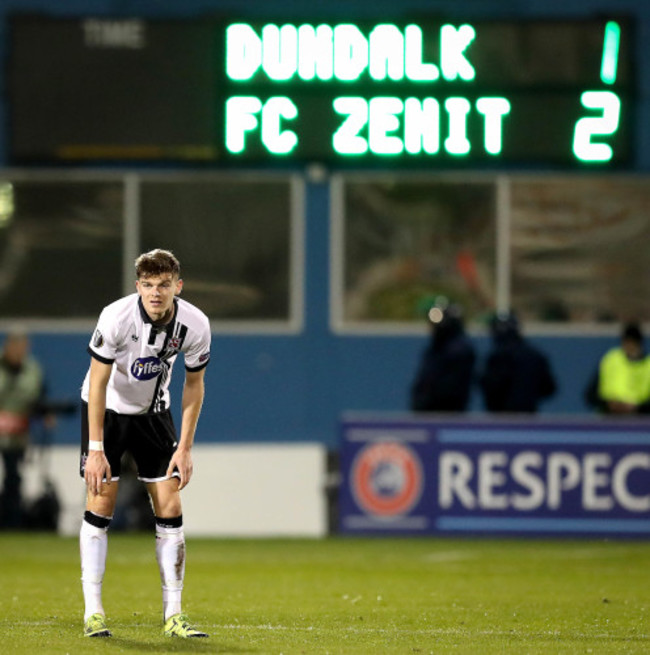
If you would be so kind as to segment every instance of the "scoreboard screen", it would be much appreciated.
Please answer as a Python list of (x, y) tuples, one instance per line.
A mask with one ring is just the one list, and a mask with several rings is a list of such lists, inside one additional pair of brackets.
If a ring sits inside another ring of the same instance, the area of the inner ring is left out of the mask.
[(13, 163), (66, 163), (99, 162), (202, 164), (221, 166), (294, 166), (316, 162), (335, 168), (364, 167), (476, 168), (493, 167), (610, 168), (632, 166), (634, 80), (631, 21), (619, 17), (567, 20), (443, 20), (430, 18), (382, 22), (374, 21), (247, 22), (208, 18), (192, 20), (61, 18), (17, 15), (11, 21), (8, 71), (10, 158)]

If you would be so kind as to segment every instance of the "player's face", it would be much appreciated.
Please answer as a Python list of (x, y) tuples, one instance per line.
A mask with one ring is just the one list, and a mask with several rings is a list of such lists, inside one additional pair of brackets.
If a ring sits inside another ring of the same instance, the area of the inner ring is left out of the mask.
[(172, 318), (173, 304), (174, 297), (179, 294), (182, 288), (182, 280), (172, 276), (169, 272), (162, 275), (143, 277), (136, 281), (136, 288), (141, 298), (145, 310), (150, 318), (155, 322), (166, 322)]

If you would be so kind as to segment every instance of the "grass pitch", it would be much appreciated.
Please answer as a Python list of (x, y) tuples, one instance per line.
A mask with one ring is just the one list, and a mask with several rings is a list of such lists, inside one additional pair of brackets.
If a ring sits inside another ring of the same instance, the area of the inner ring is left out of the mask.
[(113, 638), (91, 639), (82, 637), (82, 605), (77, 540), (46, 534), (0, 534), (0, 652), (4, 654), (153, 653), (177, 652), (255, 654), (529, 653), (650, 653), (650, 544), (642, 542), (457, 540), (429, 539), (224, 540), (188, 539), (188, 562), (183, 607), (194, 623), (212, 634), (209, 640), (166, 639), (161, 632), (161, 598), (153, 535), (110, 534), (108, 567), (104, 587), (104, 602)]

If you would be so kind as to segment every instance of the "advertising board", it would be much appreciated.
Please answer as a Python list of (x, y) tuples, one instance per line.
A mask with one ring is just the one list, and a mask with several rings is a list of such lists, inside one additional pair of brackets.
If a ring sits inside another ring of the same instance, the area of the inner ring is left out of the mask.
[(478, 533), (509, 534), (619, 536), (650, 536), (650, 423), (640, 422), (523, 420), (418, 418), (385, 418), (345, 419), (342, 423), (342, 460), (343, 482), (340, 500), (340, 528), (342, 532), (421, 533), (460, 534)]

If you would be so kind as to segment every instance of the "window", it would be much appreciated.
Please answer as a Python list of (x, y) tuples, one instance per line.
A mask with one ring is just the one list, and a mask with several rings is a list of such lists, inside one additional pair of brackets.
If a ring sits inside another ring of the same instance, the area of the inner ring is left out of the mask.
[(201, 307), (213, 320), (289, 321), (292, 311), (293, 231), (298, 228), (294, 225), (291, 184), (286, 181), (246, 181), (239, 178), (213, 180), (144, 180), (141, 193), (141, 250), (145, 251), (155, 247), (170, 248), (181, 260), (185, 282), (183, 297)]
[(95, 318), (100, 307), (120, 296), (122, 288), (122, 235), (123, 191), (121, 182), (67, 181), (40, 180), (33, 176), (28, 180), (0, 180), (0, 318), (48, 319)]
[(495, 185), (490, 182), (397, 179), (385, 180), (349, 180), (340, 185), (339, 218), (334, 211), (334, 221), (340, 222), (339, 241), (335, 241), (334, 251), (342, 254), (343, 279), (333, 285), (341, 298), (340, 318), (346, 326), (357, 322), (368, 325), (390, 322), (408, 326), (421, 326), (425, 315), (436, 297), (442, 296), (461, 305), (468, 320), (477, 319), (495, 304), (496, 230)]
[(513, 178), (511, 182), (511, 260), (512, 304), (523, 320), (544, 322), (587, 323), (620, 322), (630, 320), (650, 321), (650, 280), (647, 249), (650, 242), (650, 187), (646, 178), (603, 176), (552, 178)]

